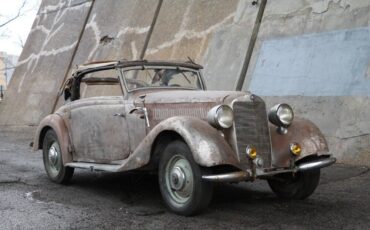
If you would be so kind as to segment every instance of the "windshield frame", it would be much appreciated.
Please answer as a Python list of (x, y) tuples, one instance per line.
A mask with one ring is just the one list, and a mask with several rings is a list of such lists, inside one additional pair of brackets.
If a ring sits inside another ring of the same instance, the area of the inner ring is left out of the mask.
[[(125, 88), (128, 93), (133, 92), (140, 90), (151, 89), (167, 89), (198, 90), (202, 90), (202, 91), (206, 90), (201, 73), (198, 69), (191, 68), (180, 66), (175, 66), (155, 65), (139, 65), (137, 66), (126, 67), (120, 68), (118, 67), (120, 75), (121, 75), (124, 85)], [(125, 72), (132, 70), (144, 70), (146, 69), (169, 69), (182, 70), (195, 72), (197, 74), (197, 78), (199, 82), (200, 86), (200, 88), (179, 87), (170, 87), (160, 86), (152, 87), (154, 86), (136, 88), (134, 89), (129, 89), (128, 86), (125, 75)]]

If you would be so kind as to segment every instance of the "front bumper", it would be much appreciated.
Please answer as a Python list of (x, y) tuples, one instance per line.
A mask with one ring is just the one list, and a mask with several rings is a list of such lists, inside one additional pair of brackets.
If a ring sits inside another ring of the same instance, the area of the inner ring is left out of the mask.
[(292, 168), (282, 168), (270, 170), (255, 170), (239, 171), (221, 174), (211, 175), (203, 175), (202, 178), (204, 180), (216, 182), (238, 182), (252, 180), (256, 178), (261, 178), (283, 173), (289, 173), (304, 172), (318, 169), (330, 166), (336, 162), (336, 158), (332, 157), (321, 157), (305, 162), (300, 163)]

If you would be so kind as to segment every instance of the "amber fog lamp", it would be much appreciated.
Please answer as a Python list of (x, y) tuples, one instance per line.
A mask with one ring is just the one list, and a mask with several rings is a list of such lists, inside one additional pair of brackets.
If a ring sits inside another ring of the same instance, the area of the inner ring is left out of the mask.
[(229, 128), (233, 125), (234, 119), (233, 109), (226, 105), (219, 105), (214, 107), (208, 112), (207, 117), (207, 119), (210, 124), (217, 128)]
[(291, 144), (290, 145), (290, 150), (293, 155), (298, 156), (300, 155), (302, 150), (300, 145), (297, 143), (293, 143)]
[(268, 114), (269, 121), (273, 124), (279, 127), (283, 127), (286, 128), (290, 126), (293, 121), (294, 117), (293, 109), (287, 104), (278, 104), (273, 107), (270, 110)]
[(246, 152), (249, 157), (254, 160), (257, 156), (257, 150), (253, 147), (249, 146), (246, 148)]

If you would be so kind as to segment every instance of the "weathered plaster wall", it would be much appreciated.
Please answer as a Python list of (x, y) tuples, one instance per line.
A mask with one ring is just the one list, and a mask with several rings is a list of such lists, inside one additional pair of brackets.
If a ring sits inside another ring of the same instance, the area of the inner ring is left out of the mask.
[[(81, 39), (75, 55), (72, 61), (72, 68), (77, 65), (83, 63), (95, 61), (124, 59), (131, 60), (139, 59), (140, 54), (143, 48), (144, 43), (153, 19), (158, 0), (127, 0), (123, 1), (111, 0), (98, 0), (93, 3), (89, 17), (83, 31)], [(59, 107), (63, 102), (62, 96), (58, 101), (56, 107)], [(66, 77), (70, 77), (71, 69)]]
[(240, 73), (247, 50), (259, 7), (253, 6), (249, 0), (230, 0), (226, 1), (222, 0), (164, 0), (159, 16), (146, 52), (145, 58), (152, 59), (177, 59), (186, 60), (188, 56), (204, 66), (204, 75), (206, 79), (207, 85), (210, 89), (220, 89), (233, 90)]
[(34, 125), (38, 123), (42, 117), (52, 112), (53, 105), (55, 101), (58, 89), (62, 83), (77, 44), (80, 33), (84, 26), (84, 21), (91, 4), (91, 0), (83, 0), (61, 1), (44, 1), (41, 6), (30, 33), (12, 78), (4, 100), (1, 105), (0, 110), (0, 125)]
[(280, 102), (287, 102), (293, 105), (297, 116), (302, 116), (313, 120), (323, 131), (329, 142), (331, 152), (343, 162), (362, 164), (370, 164), (370, 70), (370, 1), (356, 0), (297, 1), (281, 0), (268, 1), (266, 7), (244, 86), (244, 90), (250, 90), (263, 96), (267, 101), (268, 106)]
[[(71, 0), (44, 0), (20, 60), (10, 91), (6, 96), (5, 101), (0, 108), (0, 125), (37, 125), (39, 121), (62, 103), (61, 99), (57, 100), (57, 93), (62, 83), (75, 65), (92, 61), (116, 59), (139, 59), (150, 30), (160, 0), (126, 0), (122, 1), (108, 0), (83, 1)], [(233, 89), (241, 69), (259, 7), (252, 5), (250, 0), (232, 0), (228, 1), (218, 0), (163, 0), (157, 19), (144, 56), (147, 59), (176, 59), (187, 60), (187, 56), (206, 66), (204, 73), (210, 89)], [(219, 83), (222, 78), (223, 84)]]
[(158, 1), (159, 0), (127, 0), (123, 1), (111, 0), (98, 0), (94, 3), (91, 14), (84, 29), (82, 38), (75, 57), (72, 64), (76, 65), (90, 61), (111, 60), (122, 59), (133, 60), (138, 59), (151, 24)]
[[(259, 30), (253, 31), (259, 23), (258, 12), (262, 12), (263, 0), (120, 0), (44, 0), (39, 12), (4, 101), (0, 106), (0, 125), (37, 125), (42, 118), (62, 103), (57, 100), (57, 92), (74, 65), (91, 61), (114, 59), (139, 59), (142, 53), (146, 59), (179, 59), (186, 60), (188, 56), (205, 67), (203, 72), (209, 89), (220, 89), (231, 90), (236, 88), (239, 77), (250, 53), (251, 57), (244, 81), (243, 90), (251, 90), (265, 98), (269, 106), (279, 102), (287, 102), (293, 105), (297, 115), (306, 117), (317, 123), (328, 138), (331, 150), (342, 161), (363, 164), (370, 164), (370, 123), (369, 94), (370, 78), (370, 0), (267, 0)], [(257, 35), (256, 45), (250, 38)], [(158, 5), (160, 10), (156, 15)]]

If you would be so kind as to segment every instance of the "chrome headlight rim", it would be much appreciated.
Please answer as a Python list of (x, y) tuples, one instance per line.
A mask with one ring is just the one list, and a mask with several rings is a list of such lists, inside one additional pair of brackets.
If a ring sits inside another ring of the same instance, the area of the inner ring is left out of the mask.
[(217, 128), (227, 129), (228, 128), (232, 127), (232, 126), (234, 122), (234, 114), (232, 109), (230, 106), (222, 104), (223, 105), (218, 105), (214, 107), (208, 112), (207, 117), (208, 122), (213, 126)]
[(292, 123), (294, 119), (294, 114), (293, 110), (291, 106), (285, 103), (281, 103), (274, 106), (270, 109), (268, 116), (270, 122), (275, 125), (279, 127), (283, 127), (285, 128), (289, 127)]

